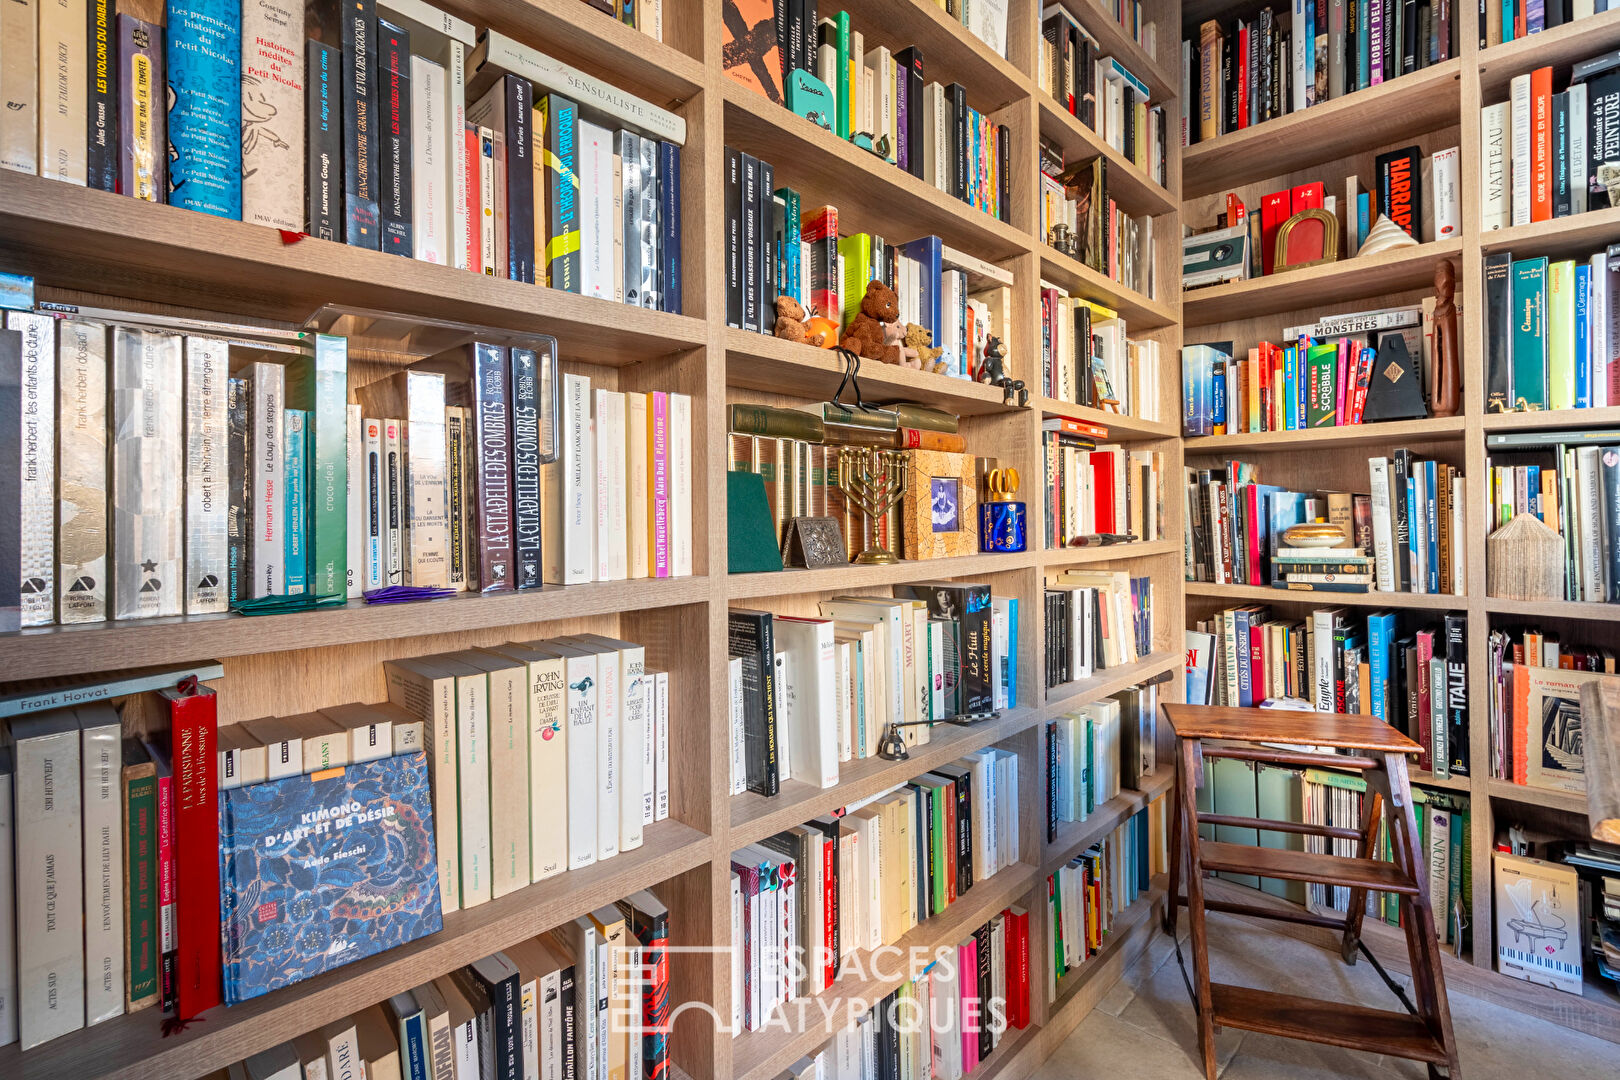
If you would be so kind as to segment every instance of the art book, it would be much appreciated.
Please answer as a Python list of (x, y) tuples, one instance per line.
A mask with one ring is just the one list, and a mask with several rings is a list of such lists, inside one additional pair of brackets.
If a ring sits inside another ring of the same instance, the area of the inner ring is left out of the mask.
[(233, 1005), (442, 929), (430, 791), (425, 756), (417, 752), (220, 792), (220, 821), (225, 928), (224, 955), (226, 1003)]
[(1616, 678), (1600, 673), (1557, 668), (1528, 667), (1515, 671), (1515, 680), (1524, 677), (1523, 697), (1515, 703), (1515, 735), (1524, 741), (1514, 749), (1522, 750), (1526, 768), (1525, 782), (1532, 786), (1585, 794), (1585, 785), (1580, 689), (1587, 682)]

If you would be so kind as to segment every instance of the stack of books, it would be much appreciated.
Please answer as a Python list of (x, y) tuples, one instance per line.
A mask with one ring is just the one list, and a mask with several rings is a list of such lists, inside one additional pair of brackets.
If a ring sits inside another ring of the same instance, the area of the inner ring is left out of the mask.
[(1613, 357), (1609, 313), (1620, 308), (1620, 244), (1580, 259), (1514, 258), (1510, 252), (1495, 252), (1484, 259), (1486, 400), (1489, 411), (1569, 410), (1620, 405), (1620, 361)]
[[(49, 80), (49, 105), (32, 91), (9, 106), (0, 126), (6, 168), (488, 275), (679, 314), (681, 306), (680, 154), (685, 120), (493, 30), (476, 36), (474, 25), (418, 0), (363, 0), (306, 25), (302, 7), (236, 5), (215, 0), (173, 0), (161, 26), (124, 13), (109, 25), (59, 8), (40, 11), (37, 55), (18, 56), (15, 62), (60, 74), (62, 92)], [(217, 86), (240, 84), (240, 97), (221, 101)]]
[(860, 953), (892, 946), (912, 927), (942, 913), (977, 886), (1019, 862), (1019, 804), (1016, 754), (985, 748), (888, 791), (732, 853), (730, 881), (733, 953), (731, 975), (736, 1033), (760, 1030), (780, 1006), (827, 989)]
[(1616, 677), (1616, 659), (1613, 649), (1565, 640), (1558, 630), (1532, 626), (1492, 630), (1489, 640), (1489, 748), (1492, 777), (1523, 785), (1584, 795), (1587, 789), (1581, 744), (1581, 688), (1590, 682), (1611, 683)]
[(1056, 1001), (1057, 981), (1082, 966), (1101, 950), (1112, 931), (1114, 920), (1149, 889), (1152, 877), (1168, 868), (1165, 799), (1161, 796), (1130, 816), (1103, 839), (1062, 866), (1047, 879), (1047, 926), (1053, 954), (1048, 970), (1047, 1001)]
[(1152, 652), (1153, 607), (1151, 578), (1130, 576), (1126, 571), (1094, 571), (1072, 570), (1049, 574), (1046, 589), (1046, 686), (1051, 687), (1090, 677), (1097, 672), (1136, 662)]
[(1620, 603), (1620, 539), (1610, 534), (1620, 504), (1620, 430), (1601, 430), (1498, 433), (1487, 436), (1488, 524), (1494, 529), (1511, 521), (1516, 514), (1532, 514), (1562, 539), (1563, 600), (1597, 603)]
[[(1166, 184), (1164, 147), (1168, 136), (1164, 105), (1152, 103), (1150, 89), (1122, 60), (1104, 55), (1099, 44), (1067, 7), (1056, 3), (1043, 8), (1036, 72), (1038, 89), (1052, 95), (1059, 107), (1102, 136), (1105, 141), (1156, 183)], [(1122, 25), (1140, 27), (1140, 6), (1133, 1), (1128, 7), (1137, 8), (1129, 23), (1117, 11), (1115, 15)], [(1097, 14), (1096, 6), (1076, 5), (1089, 19)], [(1149, 39), (1153, 37), (1151, 22), (1147, 27)]]
[(1614, 983), (1620, 983), (1620, 848), (1612, 844), (1590, 842), (1575, 845), (1563, 858), (1565, 864), (1576, 868), (1588, 895), (1584, 911), (1582, 943), (1583, 950), (1594, 959), (1597, 973)]
[(1296, 548), (1281, 546), (1272, 555), (1273, 587), (1308, 591), (1369, 592), (1374, 581), (1373, 558), (1360, 548)]
[(1129, 688), (1046, 723), (1047, 820), (1048, 841), (1055, 840), (1060, 823), (1084, 821), (1125, 789), (1136, 790), (1157, 770), (1156, 752), (1158, 685), (1151, 684)]

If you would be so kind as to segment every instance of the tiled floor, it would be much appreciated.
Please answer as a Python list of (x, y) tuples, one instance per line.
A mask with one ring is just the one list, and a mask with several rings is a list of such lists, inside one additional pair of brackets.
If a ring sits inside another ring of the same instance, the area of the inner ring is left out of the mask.
[[(1142, 957), (1036, 1074), (1037, 1080), (1197, 1080), (1202, 1077), (1191, 1004), (1169, 938), (1160, 931)], [(1620, 1047), (1453, 991), (1450, 997), (1453, 1024), (1458, 1036), (1463, 1080), (1613, 1080), (1620, 1075)], [(1365, 960), (1350, 968), (1330, 953), (1237, 916), (1210, 914), (1212, 976), (1214, 980), (1398, 1010), (1399, 1003)], [(1427, 1072), (1417, 1063), (1228, 1029), (1218, 1037), (1217, 1056), (1223, 1080), (1306, 1080), (1334, 1077), (1422, 1080)], [(1184, 943), (1182, 951), (1191, 973), (1191, 953)]]

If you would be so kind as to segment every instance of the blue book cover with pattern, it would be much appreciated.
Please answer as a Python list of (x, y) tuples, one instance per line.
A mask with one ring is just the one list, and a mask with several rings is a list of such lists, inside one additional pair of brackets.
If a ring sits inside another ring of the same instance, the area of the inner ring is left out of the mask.
[(429, 781), (425, 755), (419, 752), (220, 792), (220, 812), (226, 1004), (239, 1003), (442, 929)]
[(232, 219), (241, 220), (241, 7), (239, 0), (172, 0), (167, 4), (166, 47), (169, 110), (167, 129), (169, 142), (168, 203)]

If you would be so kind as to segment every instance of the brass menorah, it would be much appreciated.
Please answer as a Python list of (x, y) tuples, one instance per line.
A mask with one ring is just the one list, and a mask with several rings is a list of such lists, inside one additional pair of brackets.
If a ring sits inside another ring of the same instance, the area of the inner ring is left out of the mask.
[(856, 509), (864, 515), (862, 541), (864, 548), (854, 561), (861, 564), (891, 564), (899, 560), (896, 555), (875, 542), (875, 522), (889, 513), (903, 498), (908, 485), (907, 458), (905, 452), (873, 448), (841, 447), (838, 454), (838, 485)]

